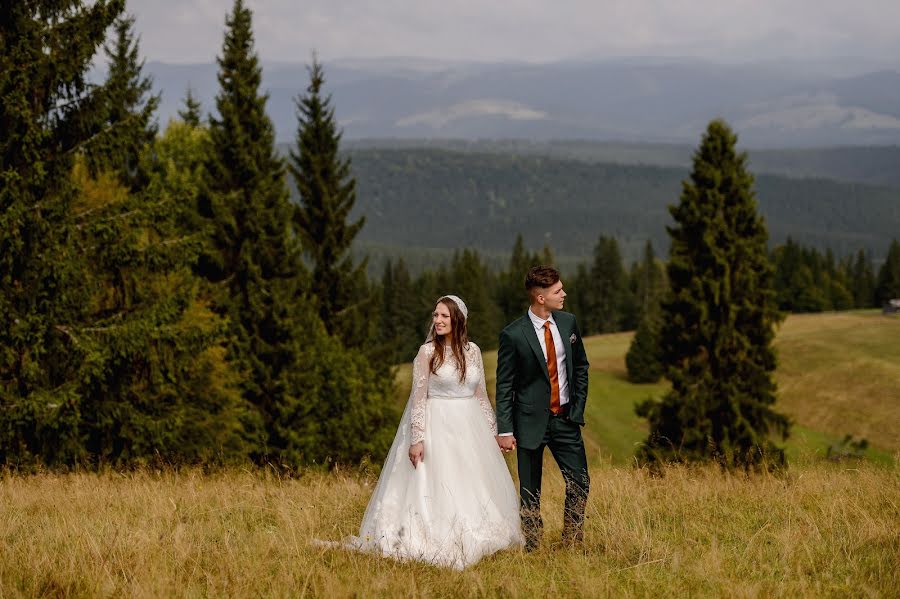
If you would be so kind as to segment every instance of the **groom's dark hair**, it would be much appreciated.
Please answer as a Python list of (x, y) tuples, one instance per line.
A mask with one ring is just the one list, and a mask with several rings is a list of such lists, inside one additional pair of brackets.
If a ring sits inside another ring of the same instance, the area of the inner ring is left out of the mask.
[(525, 289), (530, 292), (533, 288), (547, 288), (557, 283), (560, 279), (560, 273), (554, 268), (550, 266), (538, 266), (530, 268), (526, 275), (525, 280)]

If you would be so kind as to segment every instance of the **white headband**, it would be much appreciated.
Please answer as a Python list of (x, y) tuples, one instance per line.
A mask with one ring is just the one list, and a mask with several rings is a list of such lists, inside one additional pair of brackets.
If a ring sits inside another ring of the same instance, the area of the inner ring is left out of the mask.
[[(442, 295), (440, 299), (444, 299), (444, 298), (452, 300), (457, 306), (463, 316), (464, 320), (467, 320), (468, 310), (466, 305), (462, 299), (455, 295)], [(440, 303), (440, 300), (437, 302)]]

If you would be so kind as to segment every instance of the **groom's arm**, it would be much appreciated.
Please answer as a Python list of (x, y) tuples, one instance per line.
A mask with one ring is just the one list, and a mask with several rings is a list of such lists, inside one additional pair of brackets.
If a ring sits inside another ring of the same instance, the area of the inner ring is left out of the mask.
[(570, 419), (578, 424), (585, 425), (584, 414), (588, 392), (589, 364), (581, 335), (576, 321), (573, 318), (573, 329), (576, 338), (572, 348), (573, 354), (573, 373), (574, 383), (573, 387), (574, 393), (573, 409), (570, 413)]
[(513, 340), (508, 331), (504, 330), (500, 333), (497, 363), (495, 403), (496, 407), (497, 430), (499, 435), (513, 434), (513, 407), (516, 369), (515, 348)]

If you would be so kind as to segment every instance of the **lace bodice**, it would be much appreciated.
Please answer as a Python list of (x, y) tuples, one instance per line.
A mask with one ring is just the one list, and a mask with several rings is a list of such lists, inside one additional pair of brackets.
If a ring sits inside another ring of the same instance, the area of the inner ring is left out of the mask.
[(429, 368), (434, 349), (432, 344), (428, 343), (421, 346), (413, 364), (413, 378), (410, 398), (411, 408), (410, 420), (411, 432), (411, 445), (425, 440), (425, 414), (428, 401), (441, 398), (458, 399), (476, 397), (492, 431), (496, 436), (497, 430), (494, 410), (487, 395), (483, 362), (480, 348), (474, 343), (470, 342), (465, 350), (466, 364), (466, 379), (460, 383), (456, 360), (448, 350), (443, 363), (436, 373), (431, 373)]

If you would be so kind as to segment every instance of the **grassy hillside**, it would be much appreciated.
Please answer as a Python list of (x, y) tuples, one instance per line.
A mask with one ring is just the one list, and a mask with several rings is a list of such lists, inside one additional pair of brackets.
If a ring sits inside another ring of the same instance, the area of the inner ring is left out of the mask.
[[(825, 452), (828, 444), (849, 434), (866, 439), (875, 447), (870, 456), (883, 461), (900, 450), (900, 348), (900, 318), (885, 317), (874, 311), (789, 316), (783, 324), (776, 340), (780, 362), (777, 377), (780, 390), (779, 408), (795, 420), (794, 432), (788, 443), (789, 457), (807, 460)], [(644, 421), (634, 415), (634, 404), (647, 397), (662, 395), (667, 384), (638, 385), (627, 382), (624, 359), (632, 333), (587, 337), (585, 344), (591, 366), (585, 437), (592, 462), (621, 464), (630, 461), (635, 445), (645, 437)], [(489, 393), (493, 398), (496, 352), (485, 352), (485, 363)], [(404, 401), (409, 388), (410, 369), (407, 364), (398, 370), (399, 401)]]
[(848, 434), (866, 438), (878, 447), (889, 452), (900, 452), (900, 318), (883, 316), (879, 311), (790, 316), (783, 325), (777, 338), (780, 362), (777, 378), (782, 409), (804, 427), (838, 437)]
[[(631, 408), (635, 400), (665, 391), (663, 385), (639, 386), (625, 382), (623, 356), (630, 337), (624, 334), (587, 339), (591, 368), (591, 394), (586, 432), (592, 462), (584, 548), (576, 551), (559, 547), (563, 486), (556, 466), (547, 467), (544, 486), (545, 541), (537, 552), (503, 551), (460, 573), (324, 547), (315, 540), (338, 540), (357, 531), (376, 479), (368, 467), (336, 473), (306, 472), (292, 478), (280, 478), (268, 470), (47, 474), (28, 476), (0, 473), (0, 597), (226, 596), (369, 597), (722, 597), (889, 597), (900, 587), (900, 509), (900, 466), (895, 462), (830, 463), (819, 458), (827, 432), (864, 434), (885, 449), (898, 450), (895, 422), (900, 398), (898, 360), (889, 358), (900, 338), (900, 320), (867, 313), (789, 317), (780, 332), (782, 407), (801, 423), (792, 468), (778, 476), (726, 474), (715, 468), (668, 468), (660, 478), (626, 464), (633, 445), (644, 433)], [(409, 366), (400, 368), (398, 376), (408, 387)], [(495, 354), (486, 354), (488, 373), (494, 371)]]

